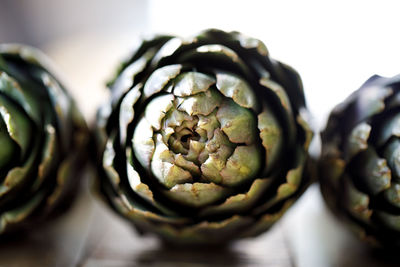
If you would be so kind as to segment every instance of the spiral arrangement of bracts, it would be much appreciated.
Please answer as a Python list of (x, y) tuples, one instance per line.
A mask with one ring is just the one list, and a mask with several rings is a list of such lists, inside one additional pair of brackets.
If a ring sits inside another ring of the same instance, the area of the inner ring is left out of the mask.
[(158, 36), (142, 42), (129, 60), (122, 64), (115, 78), (109, 85), (112, 94), (110, 102), (102, 107), (98, 113), (96, 134), (100, 183), (100, 188), (113, 208), (120, 214), (133, 222), (140, 232), (155, 232), (167, 241), (182, 243), (219, 243), (238, 238), (256, 235), (268, 229), (304, 191), (310, 180), (307, 174), (308, 148), (312, 135), (309, 125), (301, 81), (297, 73), (287, 65), (271, 59), (264, 44), (256, 39), (247, 37), (237, 32), (225, 32), (217, 30), (208, 30), (188, 39), (171, 36)]
[(41, 53), (29, 47), (18, 45), (0, 45), (0, 191), (0, 233), (12, 231), (38, 220), (52, 212), (62, 204), (64, 198), (71, 195), (77, 184), (77, 166), (81, 159), (79, 151), (87, 140), (87, 129), (83, 119), (77, 110), (74, 103), (63, 87), (47, 69), (48, 63)]
[(320, 181), (323, 194), (329, 206), (338, 214), (345, 218), (360, 237), (375, 245), (382, 245), (390, 247), (400, 247), (400, 76), (389, 78), (373, 76), (358, 90), (345, 101), (334, 109), (329, 118), (327, 126), (322, 135), (322, 155), (320, 167)]

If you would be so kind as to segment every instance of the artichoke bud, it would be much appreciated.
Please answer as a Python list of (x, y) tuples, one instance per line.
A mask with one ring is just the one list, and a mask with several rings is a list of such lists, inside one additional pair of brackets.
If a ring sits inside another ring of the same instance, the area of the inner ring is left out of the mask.
[(378, 245), (393, 248), (400, 247), (400, 138), (400, 93), (400, 76), (389, 78), (373, 76), (341, 104), (336, 107), (330, 114), (326, 128), (322, 134), (322, 156), (320, 162), (320, 182), (324, 198), (335, 213), (348, 222), (360, 237), (373, 245)]
[(312, 133), (305, 116), (305, 100), (299, 76), (293, 69), (270, 58), (264, 44), (260, 41), (235, 32), (229, 33), (217, 30), (207, 30), (192, 38), (186, 39), (170, 36), (159, 36), (143, 42), (131, 58), (123, 63), (115, 79), (109, 84), (113, 96), (109, 103), (99, 110), (97, 127), (98, 161), (101, 190), (118, 212), (132, 221), (141, 232), (155, 232), (165, 240), (178, 243), (220, 243), (242, 237), (253, 236), (269, 228), (304, 190), (309, 181), (305, 166), (308, 158), (307, 150)]
[(87, 130), (84, 120), (76, 108), (74, 102), (62, 86), (49, 71), (47, 67), (49, 63), (41, 53), (32, 48), (20, 45), (11, 45), (1, 44), (0, 49), (0, 194), (0, 233), (9, 232), (21, 228), (39, 220), (53, 212), (63, 204), (64, 200), (72, 196), (78, 183), (76, 179), (77, 169), (82, 157), (80, 152), (87, 141)]

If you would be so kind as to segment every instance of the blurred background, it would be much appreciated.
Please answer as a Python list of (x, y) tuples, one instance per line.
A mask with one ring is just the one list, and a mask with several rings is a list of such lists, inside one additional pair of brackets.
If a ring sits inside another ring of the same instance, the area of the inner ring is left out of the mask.
[[(138, 0), (34, 0), (1, 0), (0, 5), (0, 42), (20, 42), (39, 47), (49, 54), (76, 87), (86, 87), (85, 91), (97, 90), (113, 72), (118, 61), (125, 56), (140, 38), (155, 33), (167, 33), (188, 36), (206, 28), (214, 27), (226, 30), (237, 30), (258, 38), (265, 42), (272, 56), (295, 67), (302, 76), (310, 108), (316, 118), (318, 125), (322, 125), (327, 114), (333, 106), (358, 87), (373, 74), (391, 76), (398, 73), (400, 58), (400, 36), (397, 31), (400, 22), (398, 1), (346, 1), (342, 0), (325, 2), (314, 0), (292, 1), (265, 1), (249, 0), (245, 1), (225, 0), (216, 1), (208, 0), (199, 1), (159, 0), (142, 1)], [(97, 82), (87, 84), (93, 76)], [(77, 65), (81, 66), (80, 71), (76, 71)]]
[[(393, 76), (400, 72), (400, 31), (399, 1), (341, 1), (330, 1), (306, 0), (302, 1), (210, 0), (195, 1), (163, 0), (140, 1), (136, 0), (0, 0), (0, 42), (19, 42), (39, 47), (53, 59), (64, 79), (71, 89), (87, 119), (92, 120), (97, 106), (108, 96), (103, 84), (113, 75), (118, 62), (126, 57), (141, 37), (157, 33), (167, 33), (187, 36), (209, 27), (227, 30), (237, 30), (262, 40), (267, 46), (271, 56), (294, 67), (302, 77), (309, 108), (314, 116), (316, 129), (321, 129), (330, 110), (372, 75)], [(324, 208), (317, 186), (313, 186), (284, 218), (278, 227), (284, 234), (289, 246), (289, 266), (353, 266), (357, 263), (366, 266), (383, 266), (382, 261), (370, 258)], [(96, 209), (103, 209), (96, 204), (93, 208), (88, 208), (91, 212), (80, 211), (87, 221), (76, 221), (76, 225), (85, 225), (86, 229), (91, 229), (92, 221), (96, 216)], [(259, 257), (265, 257), (264, 249), (256, 242), (254, 246), (260, 252)], [(314, 153), (318, 153), (318, 137), (314, 143)], [(68, 236), (68, 229), (63, 233)]]

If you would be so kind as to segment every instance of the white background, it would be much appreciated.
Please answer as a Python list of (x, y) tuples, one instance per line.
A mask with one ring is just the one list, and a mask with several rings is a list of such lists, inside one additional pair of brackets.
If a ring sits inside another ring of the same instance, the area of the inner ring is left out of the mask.
[[(94, 91), (101, 93), (104, 82), (110, 77), (118, 61), (129, 53), (129, 49), (140, 37), (154, 33), (167, 33), (188, 36), (210, 27), (239, 31), (262, 40), (268, 48), (271, 56), (292, 66), (300, 73), (303, 81), (309, 108), (315, 117), (318, 127), (322, 127), (329, 111), (372, 75), (393, 76), (400, 72), (400, 1), (343, 0), (329, 1), (306, 0), (302, 1), (232, 0), (152, 0), (146, 1), (134, 0), (71, 0), (67, 1), (59, 0), (1, 0), (0, 5), (0, 42), (22, 42), (41, 47), (53, 58), (79, 93), (90, 95)], [(92, 117), (93, 111), (84, 106), (84, 111)], [(82, 67), (78, 73), (75, 67), (70, 67), (77, 64)], [(83, 85), (86, 89), (80, 90)]]
[(354, 90), (360, 87), (362, 83), (375, 73), (384, 76), (392, 76), (400, 73), (400, 1), (358, 1), (354, 0), (320, 1), (316, 0), (298, 1), (258, 1), (254, 0), (238, 1), (205, 0), (201, 1), (155, 0), (150, 2), (150, 30), (158, 32), (165, 32), (189, 35), (204, 28), (215, 27), (227, 30), (237, 30), (262, 40), (267, 46), (271, 56), (292, 66), (299, 72), (302, 78), (308, 102), (309, 108), (321, 126), (327, 114), (333, 106), (341, 101)]

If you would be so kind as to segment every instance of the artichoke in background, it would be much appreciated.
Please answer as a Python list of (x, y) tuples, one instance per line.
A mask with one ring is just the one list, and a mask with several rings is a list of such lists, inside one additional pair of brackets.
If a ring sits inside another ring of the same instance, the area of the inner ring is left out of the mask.
[(271, 227), (304, 191), (310, 180), (306, 172), (308, 159), (308, 149), (312, 135), (308, 122), (301, 79), (292, 68), (269, 57), (267, 49), (261, 41), (247, 37), (237, 32), (227, 32), (211, 29), (187, 39), (171, 36), (158, 36), (142, 42), (130, 59), (123, 63), (114, 80), (110, 82), (111, 96), (110, 102), (99, 109), (95, 134), (97, 141), (100, 189), (114, 209), (133, 223), (140, 232), (155, 232), (166, 241), (184, 244), (223, 243), (233, 239), (257, 235)]
[(400, 76), (389, 78), (373, 76), (360, 88), (334, 109), (329, 118), (326, 128), (322, 134), (322, 155), (320, 163), (320, 180), (322, 193), (329, 207), (349, 224), (354, 231), (363, 239), (374, 245), (380, 245), (393, 248), (400, 248)]
[(8, 233), (42, 220), (46, 215), (58, 213), (60, 208), (67, 206), (63, 200), (71, 196), (79, 183), (77, 176), (81, 162), (82, 149), (87, 140), (87, 127), (74, 102), (62, 86), (48, 69), (47, 59), (35, 49), (20, 45), (10, 45), (2, 44), (0, 48), (0, 193), (0, 233)]

